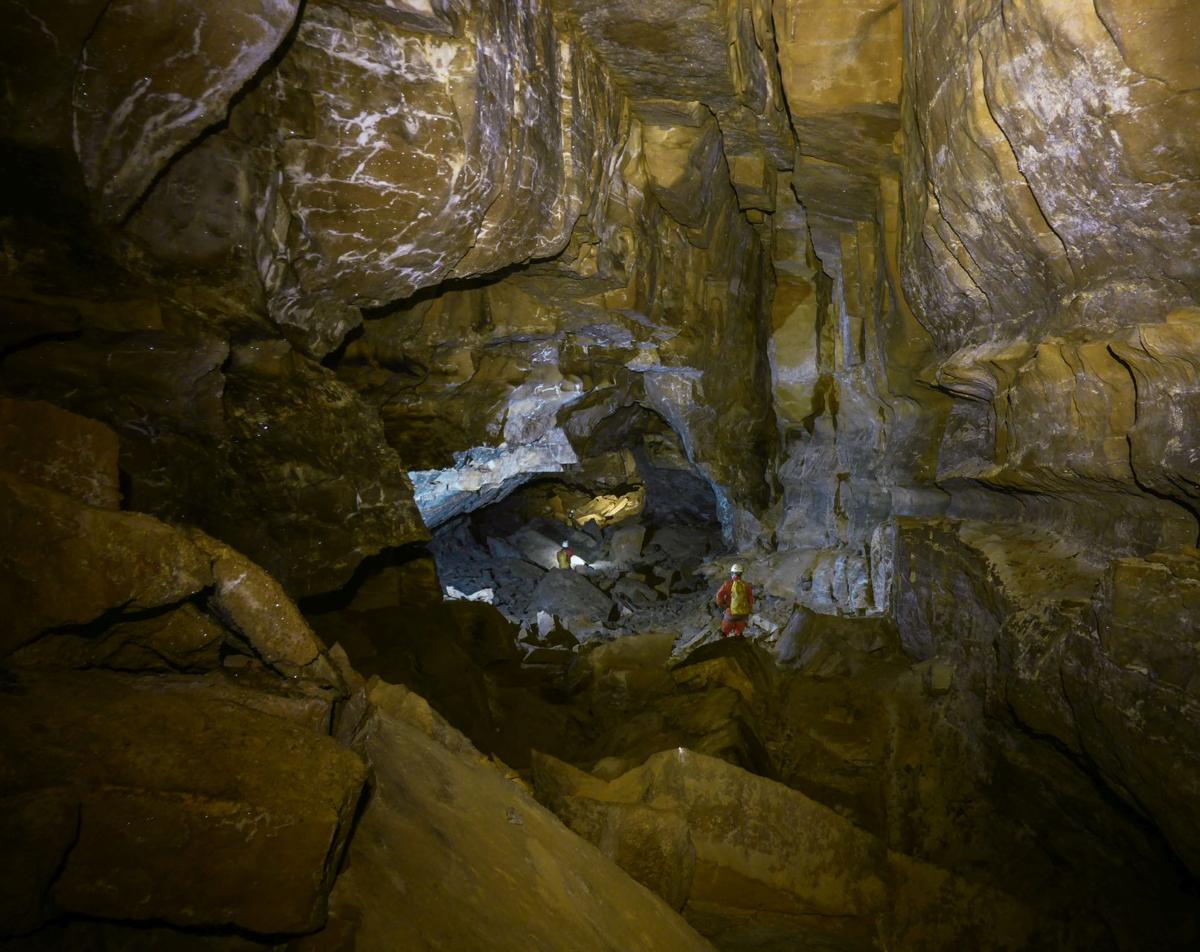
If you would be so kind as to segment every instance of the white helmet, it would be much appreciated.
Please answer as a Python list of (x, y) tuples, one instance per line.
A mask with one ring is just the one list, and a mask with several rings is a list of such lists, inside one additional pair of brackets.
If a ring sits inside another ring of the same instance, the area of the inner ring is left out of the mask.
[(569, 548), (569, 542), (567, 541), (563, 541), (562, 544), (562, 548)]
[(731, 574), (735, 574), (739, 575), (743, 574), (743, 566), (739, 563), (734, 563), (731, 568)]

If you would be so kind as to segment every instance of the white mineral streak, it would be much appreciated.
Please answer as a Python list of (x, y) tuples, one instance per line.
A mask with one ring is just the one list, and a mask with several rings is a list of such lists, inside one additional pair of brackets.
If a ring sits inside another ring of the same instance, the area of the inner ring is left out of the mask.
[[(567, 251), (582, 211), (590, 210), (591, 253), (617, 229), (607, 221), (615, 188), (626, 192), (622, 205), (641, 194), (637, 186), (623, 182), (623, 126), (630, 121), (622, 100), (587, 49), (556, 29), (547, 6), (523, 2), (482, 7), (457, 36), (422, 34), (384, 14), (379, 3), (307, 7), (294, 43), (280, 68), (279, 107), (288, 111), (279, 146), (283, 202), (292, 221), (269, 260), (286, 263), (263, 272), (271, 316), (289, 331), (289, 339), (319, 357), (337, 345), (335, 329), (354, 326), (345, 309), (387, 305), (450, 278), (470, 277)], [(295, 130), (289, 103), (306, 101), (302, 130)], [(596, 270), (592, 258), (573, 264)], [(635, 250), (623, 241), (620, 254)]]
[[(1019, 4), (983, 18), (969, 33), (960, 33), (938, 5), (921, 0), (911, 10), (912, 51), (906, 80), (919, 104), (911, 137), (918, 166), (905, 182), (906, 200), (919, 213), (908, 217), (903, 281), (932, 332), (951, 347), (1026, 334), (1036, 338), (1082, 325), (1109, 332), (1122, 322), (1113, 301), (1134, 298), (1145, 315), (1185, 304), (1185, 287), (1198, 285), (1195, 265), (1179, 263), (1174, 250), (1200, 240), (1200, 220), (1196, 219), (1195, 134), (1164, 131), (1189, 124), (1179, 116), (1194, 114), (1195, 104), (1131, 69), (1092, 0), (1066, 0), (1052, 5)], [(1138, 28), (1154, 46), (1152, 19), (1138, 17)]]
[(116, 0), (106, 11), (84, 49), (75, 88), (73, 118), (73, 139), (86, 181), (102, 215), (116, 220), (124, 217), (171, 158), (209, 126), (223, 118), (231, 100), (275, 51), (294, 21), (298, 4), (292, 0), (235, 0), (231, 2), (154, 3), (147, 0)]
[(471, 594), (467, 594), (458, 589), (453, 586), (447, 586), (444, 590), (444, 595), (447, 600), (458, 600), (480, 602), (489, 604), (493, 604), (495, 600), (495, 596), (494, 589), (490, 588), (481, 589)]

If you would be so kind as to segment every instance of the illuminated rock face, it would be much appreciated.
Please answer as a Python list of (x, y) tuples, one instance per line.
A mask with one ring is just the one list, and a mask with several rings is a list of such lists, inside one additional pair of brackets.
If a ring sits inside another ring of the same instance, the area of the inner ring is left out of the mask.
[(1017, 4), (1003, 13), (980, 4), (913, 3), (910, 16), (911, 60), (906, 82), (914, 109), (907, 115), (905, 280), (910, 300), (920, 303), (926, 323), (945, 349), (1012, 336), (1035, 340), (1069, 330), (1094, 334), (1149, 317), (1159, 320), (1173, 307), (1194, 301), (1200, 279), (1193, 256), (1178, 253), (1197, 242), (1196, 117), (1200, 99), (1190, 78), (1195, 58), (1170, 56), (1181, 37), (1196, 35), (1200, 14), (1178, 5), (1156, 4), (1149, 8), (1120, 0), (1107, 3)]
[(257, 103), (273, 125), (271, 145), (282, 173), (278, 211), (292, 219), (263, 276), (272, 295), (271, 315), (318, 352), (334, 347), (357, 316), (354, 307), (386, 304), (447, 279), (489, 273), (510, 265), (553, 255), (562, 249), (593, 185), (597, 166), (587, 146), (602, 143), (606, 103), (588, 98), (586, 55), (556, 34), (550, 19), (536, 4), (481, 4), (456, 29), (430, 32), (391, 22), (377, 5), (344, 6), (322, 3), (309, 6), (289, 51)]
[[(109, 5), (91, 32), (82, 52), (73, 95), (73, 138), (87, 184), (104, 217), (122, 219), (174, 155), (223, 118), (231, 100), (267, 61), (289, 30), (299, 8), (296, 0), (249, 0), (232, 4), (186, 3), (155, 4), (137, 0), (123, 0)], [(159, 64), (177, 64), (175, 69), (159, 69)]]
[[(775, 438), (761, 316), (770, 303), (766, 232), (749, 221), (744, 206), (773, 207), (775, 168), (791, 161), (778, 89), (758, 89), (772, 73), (761, 51), (741, 92), (728, 62), (691, 85), (700, 100), (656, 111), (640, 99), (656, 91), (627, 86), (624, 74), (565, 19), (536, 4), (486, 4), (417, 21), (390, 16), (377, 4), (310, 4), (272, 70), (233, 107), (227, 124), (174, 164), (146, 198), (129, 227), (140, 242), (178, 264), (222, 264), (252, 308), (262, 308), (299, 352), (330, 360), (341, 375), (380, 407), (392, 440), (415, 472), (446, 468), (454, 453), (506, 444), (528, 472), (537, 464), (523, 447), (542, 438), (531, 433), (511, 439), (510, 389), (566, 382), (576, 393), (619, 406), (638, 401), (656, 409), (682, 433), (695, 466), (728, 498), (727, 531), (746, 539), (756, 531), (752, 512), (766, 506)], [(770, 18), (761, 9), (740, 44), (756, 51), (770, 37)], [(722, 49), (733, 26), (722, 14), (702, 21), (702, 33)], [(477, 289), (456, 281), (488, 274)], [(332, 356), (351, 330), (362, 336)], [(743, 131), (734, 149), (730, 116)]]
[[(731, 947), (751, 936), (785, 947), (799, 937), (835, 948), (869, 948), (882, 933), (890, 947), (953, 947), (969, 942), (983, 949), (1035, 944), (1057, 945), (1061, 940), (1053, 927), (1037, 926), (1037, 915), (1004, 893), (958, 879), (943, 869), (888, 851), (882, 842), (838, 814), (798, 792), (714, 758), (682, 748), (653, 755), (643, 765), (607, 783), (548, 757), (535, 762), (536, 793), (573, 829), (605, 850), (666, 899), (677, 893), (692, 922), (721, 945)], [(763, 821), (787, 816), (790, 823)]]

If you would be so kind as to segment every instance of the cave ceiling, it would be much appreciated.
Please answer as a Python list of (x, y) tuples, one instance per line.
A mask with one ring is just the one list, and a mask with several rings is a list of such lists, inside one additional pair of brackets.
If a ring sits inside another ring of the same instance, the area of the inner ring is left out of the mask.
[[(185, 4), (171, 17), (150, 3), (70, 3), (45, 18), (18, 0), (5, 0), (15, 28), (6, 32), (4, 118), (15, 167), (53, 185), (63, 216), (86, 214), (87, 242), (119, 263), (106, 296), (139, 301), (119, 316), (89, 316), (84, 334), (158, 333), (204, 341), (193, 379), (209, 373), (214, 400), (236, 401), (216, 363), (201, 366), (228, 341), (239, 368), (279, 366), (268, 345), (231, 339), (282, 336), (299, 361), (319, 362), (377, 415), (407, 471), (439, 474), (470, 454), (499, 452), (504, 472), (555, 471), (578, 460), (563, 425), (574, 413), (641, 403), (667, 419), (722, 500), (727, 533), (745, 539), (763, 531), (789, 434), (837, 420), (833, 398), (856, 408), (845, 445), (880, 447), (903, 431), (897, 454), (874, 459), (917, 496), (941, 473), (1001, 484), (1013, 462), (956, 463), (979, 389), (956, 381), (987, 376), (991, 352), (1044, 354), (1060, 336), (1097, 341), (1114, 356), (1087, 386), (1115, 388), (1104, 400), (1129, 403), (1125, 379), (1155, 347), (1129, 330), (1174, 315), (1178, 342), (1195, 296), (1196, 190), (1192, 76), (1174, 55), (1191, 17), (1167, 3), (1160, 18), (1136, 19), (1125, 4), (833, 3), (824, 0), (536, 4), (356, 2)], [(1190, 507), (1189, 476), (1138, 451), (1088, 487), (1140, 482)], [(991, 402), (1022, 385), (1021, 362), (984, 390)], [(45, 259), (12, 269), (17, 286), (36, 286)], [(1121, 421), (1110, 413), (1105, 439), (1120, 456)], [(230, 408), (206, 426), (224, 440)], [(111, 408), (108, 420), (130, 427), (135, 414)], [(953, 438), (934, 444), (948, 410)], [(135, 491), (155, 482), (130, 473)]]

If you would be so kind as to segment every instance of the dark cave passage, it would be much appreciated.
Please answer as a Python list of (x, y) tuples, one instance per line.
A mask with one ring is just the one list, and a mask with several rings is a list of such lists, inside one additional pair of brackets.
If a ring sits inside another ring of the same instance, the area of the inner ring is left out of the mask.
[[(590, 434), (585, 448), (595, 454), (565, 468), (562, 473), (523, 483), (496, 502), (472, 510), (436, 527), (430, 547), (446, 597), (488, 601), (516, 625), (543, 632), (562, 626), (583, 640), (682, 627), (712, 597), (711, 580), (724, 571), (715, 560), (724, 552), (715, 496), (708, 482), (685, 457), (678, 438), (656, 414), (633, 407)], [(559, 567), (560, 552), (571, 564), (568, 572)]]

